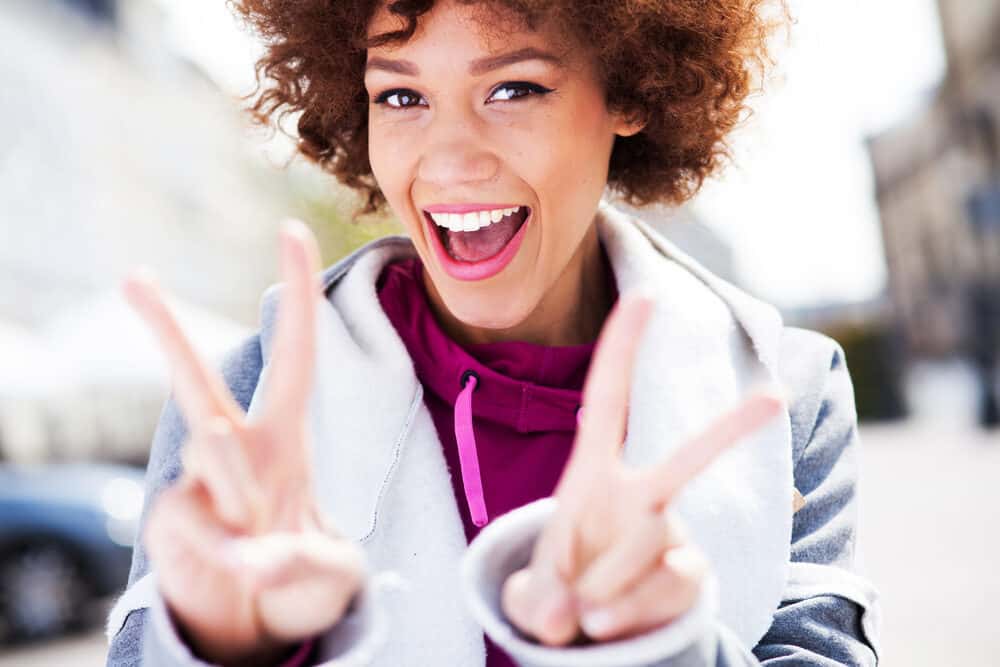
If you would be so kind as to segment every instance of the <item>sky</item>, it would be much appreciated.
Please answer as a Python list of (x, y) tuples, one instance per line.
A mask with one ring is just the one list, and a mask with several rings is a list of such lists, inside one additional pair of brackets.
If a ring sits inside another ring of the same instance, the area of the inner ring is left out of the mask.
[[(752, 292), (783, 308), (865, 300), (882, 292), (886, 277), (870, 163), (863, 143), (866, 136), (890, 126), (921, 108), (944, 73), (945, 61), (934, 0), (789, 0), (796, 22), (789, 37), (779, 44), (777, 71), (762, 95), (754, 99), (755, 116), (732, 136), (736, 162), (707, 184), (691, 204), (698, 215), (732, 246), (741, 282)], [(223, 2), (196, 0), (158, 0), (170, 18), (169, 30), (176, 47), (198, 62), (230, 92), (245, 92), (253, 82), (252, 61), (259, 48), (240, 30)]]

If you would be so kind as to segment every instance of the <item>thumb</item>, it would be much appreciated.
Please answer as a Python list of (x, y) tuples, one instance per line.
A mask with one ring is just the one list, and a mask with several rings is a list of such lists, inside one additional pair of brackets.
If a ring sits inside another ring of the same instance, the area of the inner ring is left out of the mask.
[(515, 572), (505, 582), (502, 593), (502, 607), (509, 620), (523, 632), (535, 637), (544, 644), (556, 646), (565, 645), (577, 635), (578, 631), (574, 598), (570, 589), (554, 570), (542, 571), (537, 567), (530, 567)]

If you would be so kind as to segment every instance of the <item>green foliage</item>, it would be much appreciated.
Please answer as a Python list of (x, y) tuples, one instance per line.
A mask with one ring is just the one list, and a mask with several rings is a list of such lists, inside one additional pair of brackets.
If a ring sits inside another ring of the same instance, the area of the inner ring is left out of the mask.
[(310, 226), (318, 241), (325, 266), (338, 260), (369, 241), (389, 235), (405, 234), (405, 229), (394, 217), (388, 214), (366, 216), (356, 221), (352, 220), (352, 213), (357, 207), (357, 203), (348, 192), (332, 190), (327, 193), (315, 193), (305, 194), (297, 198), (294, 213)]
[(847, 324), (829, 328), (825, 332), (840, 343), (843, 348), (853, 384), (858, 417), (860, 421), (897, 419), (905, 416), (906, 410), (902, 387), (902, 345), (900, 337), (888, 325), (875, 321), (863, 324)]

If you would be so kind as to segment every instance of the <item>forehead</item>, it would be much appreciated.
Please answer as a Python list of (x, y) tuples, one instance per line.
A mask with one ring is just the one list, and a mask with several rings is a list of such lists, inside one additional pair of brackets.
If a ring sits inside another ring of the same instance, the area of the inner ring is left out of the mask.
[[(517, 45), (545, 46), (550, 51), (566, 55), (566, 39), (548, 23), (534, 29), (530, 27), (525, 17), (510, 9), (490, 1), (467, 3), (450, 0), (438, 0), (429, 11), (419, 16), (414, 34), (409, 40), (395, 40), (383, 45), (370, 48), (369, 52), (388, 52), (409, 50), (420, 46), (451, 49), (472, 50), (494, 54)], [(408, 18), (389, 12), (388, 3), (381, 3), (367, 26), (368, 39), (405, 29), (408, 23)]]

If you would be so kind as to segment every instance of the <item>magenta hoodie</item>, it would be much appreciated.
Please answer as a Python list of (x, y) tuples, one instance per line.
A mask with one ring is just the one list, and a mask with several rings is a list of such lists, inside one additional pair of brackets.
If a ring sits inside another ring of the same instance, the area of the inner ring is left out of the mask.
[[(431, 310), (421, 277), (423, 268), (418, 257), (387, 265), (376, 284), (381, 305), (409, 352), (443, 448), (467, 541), (471, 541), (485, 523), (504, 513), (552, 494), (572, 448), (582, 388), (595, 344), (550, 347), (523, 342), (505, 342), (460, 346), (445, 333)], [(515, 663), (487, 638), (487, 667), (509, 667)]]

